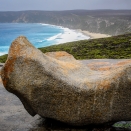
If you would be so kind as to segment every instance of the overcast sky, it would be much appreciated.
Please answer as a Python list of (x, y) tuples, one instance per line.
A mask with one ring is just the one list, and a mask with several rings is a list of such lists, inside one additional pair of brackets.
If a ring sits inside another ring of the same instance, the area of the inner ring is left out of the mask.
[(12, 11), (29, 10), (64, 10), (81, 9), (85, 9), (89, 10), (96, 9), (131, 9), (131, 0), (0, 0), (0, 11)]

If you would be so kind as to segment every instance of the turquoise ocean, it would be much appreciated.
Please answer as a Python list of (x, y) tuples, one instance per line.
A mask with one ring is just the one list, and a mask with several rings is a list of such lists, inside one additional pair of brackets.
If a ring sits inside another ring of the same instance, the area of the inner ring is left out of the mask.
[(46, 24), (40, 23), (4, 23), (0, 23), (0, 55), (7, 54), (9, 49), (9, 47), (13, 40), (17, 38), (17, 37), (23, 35), (21, 36), (26, 36), (29, 41), (36, 47), (38, 48), (40, 47), (44, 47), (57, 44), (74, 41), (86, 39), (89, 39), (89, 37), (84, 35), (81, 33), (74, 30), (71, 30), (67, 28), (65, 28), (58, 26)]

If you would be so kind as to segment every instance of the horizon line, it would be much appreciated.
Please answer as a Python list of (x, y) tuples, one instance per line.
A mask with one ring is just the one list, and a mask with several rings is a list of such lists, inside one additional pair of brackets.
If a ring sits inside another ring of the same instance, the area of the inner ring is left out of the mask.
[(32, 9), (30, 10), (5, 10), (7, 11), (1, 10), (0, 12), (15, 12), (28, 11), (46, 11), (50, 12), (51, 11), (57, 12), (60, 11), (58, 12), (63, 11), (92, 11), (105, 10), (115, 11), (124, 10), (131, 10), (131, 9), (76, 9), (62, 10), (37, 10), (33, 9), (35, 10)]

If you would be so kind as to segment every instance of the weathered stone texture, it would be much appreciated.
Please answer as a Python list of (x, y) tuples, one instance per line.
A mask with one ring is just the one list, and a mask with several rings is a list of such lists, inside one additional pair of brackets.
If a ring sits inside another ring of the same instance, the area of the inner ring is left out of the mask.
[(131, 62), (123, 63), (125, 64), (119, 63), (115, 68), (115, 66), (111, 69), (101, 70), (100, 68), (94, 69), (89, 66), (85, 66), (82, 62), (76, 60), (70, 55), (64, 52), (52, 53), (43, 54), (43, 53), (30, 44), (26, 38), (21, 36), (16, 39), (11, 45), (9, 52), (8, 58), (2, 70), (1, 74), (4, 86), (8, 91), (13, 93), (20, 98), (26, 110), (33, 116), (36, 114), (38, 114), (43, 117), (53, 118), (73, 125), (77, 125), (98, 124), (112, 121), (127, 120), (131, 120), (131, 96), (130, 98), (131, 90)]
[(48, 56), (49, 56), (58, 60), (65, 61), (74, 61), (75, 60), (76, 62), (76, 59), (71, 55), (64, 51), (59, 51), (57, 52), (48, 52), (44, 54)]

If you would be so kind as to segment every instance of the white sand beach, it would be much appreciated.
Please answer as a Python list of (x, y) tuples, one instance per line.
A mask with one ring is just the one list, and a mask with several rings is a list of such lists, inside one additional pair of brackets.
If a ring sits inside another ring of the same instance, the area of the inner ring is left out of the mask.
[(90, 39), (94, 39), (101, 38), (111, 37), (111, 35), (98, 33), (94, 33), (87, 31), (79, 29), (77, 30), (85, 35), (90, 37)]

